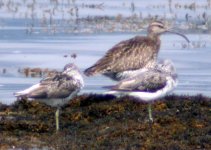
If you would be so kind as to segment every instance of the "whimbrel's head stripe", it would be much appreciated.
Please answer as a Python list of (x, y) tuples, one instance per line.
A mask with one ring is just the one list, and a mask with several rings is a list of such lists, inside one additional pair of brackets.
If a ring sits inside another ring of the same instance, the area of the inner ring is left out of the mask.
[(156, 26), (162, 28), (164, 27), (164, 23), (163, 23), (159, 21), (154, 21), (156, 22), (152, 22), (150, 25), (152, 28), (152, 26)]
[(162, 23), (164, 22), (159, 21), (155, 21), (151, 23), (148, 28), (148, 32), (152, 34), (156, 34), (159, 35), (163, 33), (169, 32), (170, 33), (176, 34), (184, 38), (188, 43), (190, 42), (188, 38), (184, 35), (181, 33), (174, 31), (173, 28), (168, 27), (167, 24)]

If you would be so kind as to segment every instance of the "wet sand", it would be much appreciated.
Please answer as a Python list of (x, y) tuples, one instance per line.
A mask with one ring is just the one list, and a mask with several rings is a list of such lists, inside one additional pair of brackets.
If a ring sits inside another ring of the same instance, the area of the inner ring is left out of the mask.
[(147, 103), (137, 103), (132, 97), (114, 98), (113, 96), (91, 95), (84, 94), (75, 98), (62, 108), (60, 116), (60, 125), (61, 129), (57, 134), (55, 131), (55, 126), (54, 113), (57, 109), (35, 101), (20, 100), (9, 106), (0, 104), (0, 149), (59, 149), (119, 149), (172, 149), (176, 150), (185, 149), (211, 149), (211, 98), (200, 95), (192, 96), (185, 96), (171, 95), (153, 103), (153, 110), (154, 124), (148, 122)]

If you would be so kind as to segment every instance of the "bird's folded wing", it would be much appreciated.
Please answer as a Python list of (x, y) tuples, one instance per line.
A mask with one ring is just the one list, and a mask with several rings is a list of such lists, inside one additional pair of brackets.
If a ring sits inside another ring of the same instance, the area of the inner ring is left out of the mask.
[(85, 74), (89, 76), (90, 75), (99, 74), (97, 73), (115, 72), (119, 72), (127, 70), (134, 70), (143, 67), (153, 58), (155, 49), (159, 49), (156, 47), (159, 45), (153, 45), (151, 40), (144, 37), (143, 37), (138, 36), (133, 38), (119, 43), (113, 47), (107, 52), (105, 56), (98, 61), (97, 61), (95, 65), (85, 70)]
[(47, 91), (47, 87), (45, 86), (41, 86), (41, 85), (26, 95), (28, 98), (41, 99), (48, 98)]
[(79, 89), (80, 87), (80, 83), (79, 83), (75, 80), (72, 79), (72, 78), (65, 75), (61, 75), (63, 76), (58, 80), (52, 82), (51, 86), (48, 90), (48, 94), (49, 98), (53, 97), (60, 98), (65, 98), (67, 97), (75, 91)]
[(49, 75), (44, 78), (39, 82), (42, 83), (43, 83), (55, 80), (57, 80), (61, 77), (62, 73), (58, 72), (57, 72), (53, 74), (51, 74)]
[(135, 77), (123, 80), (118, 84), (116, 86), (112, 87), (112, 90), (131, 91), (137, 91), (150, 92), (154, 92), (165, 87), (166, 83), (166, 76), (165, 74), (161, 74), (156, 72), (148, 72), (143, 74), (142, 74)]
[(68, 75), (61, 74), (56, 76), (50, 80), (50, 79), (40, 82), (40, 86), (36, 89), (31, 92), (30, 91), (29, 97), (34, 98), (64, 98), (68, 97), (71, 93), (78, 89), (79, 87), (78, 83), (70, 77), (66, 76)]

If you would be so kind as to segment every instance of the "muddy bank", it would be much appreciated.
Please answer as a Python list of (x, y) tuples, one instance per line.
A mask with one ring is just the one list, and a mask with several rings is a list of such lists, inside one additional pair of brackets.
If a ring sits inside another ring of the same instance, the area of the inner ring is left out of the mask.
[(61, 130), (57, 134), (55, 131), (55, 126), (54, 113), (56, 109), (41, 103), (34, 101), (21, 100), (16, 102), (10, 106), (0, 104), (0, 149), (32, 149), (76, 149), (178, 149), (211, 149), (211, 98), (200, 96), (202, 95), (192, 96), (183, 96), (171, 95), (153, 104), (153, 111), (154, 123), (150, 125), (148, 121), (147, 103), (137, 103), (133, 98), (127, 97), (117, 99), (111, 96), (93, 95), (83, 95), (75, 98), (62, 108), (60, 115), (60, 124)]

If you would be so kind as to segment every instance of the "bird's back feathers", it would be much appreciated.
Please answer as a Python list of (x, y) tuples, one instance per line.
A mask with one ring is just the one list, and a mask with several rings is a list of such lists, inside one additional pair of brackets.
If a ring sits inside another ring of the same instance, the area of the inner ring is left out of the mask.
[(139, 36), (134, 37), (134, 38), (120, 42), (109, 50), (104, 57), (97, 61), (93, 66), (89, 68), (84, 71), (85, 75), (90, 76), (98, 74), (104, 74), (112, 72), (114, 73), (116, 72), (120, 72), (128, 70), (134, 70), (139, 69), (146, 66), (151, 61), (156, 61), (157, 53), (160, 47), (160, 40), (157, 38), (153, 39), (145, 37)]
[(112, 87), (111, 88), (110, 86), (111, 90), (124, 91), (135, 91), (150, 92), (154, 92), (163, 88), (166, 84), (166, 75), (164, 74), (160, 74), (156, 72), (151, 71), (147, 71), (149, 72), (143, 73), (132, 78), (128, 78), (124, 80), (123, 80), (116, 85)]
[(23, 97), (35, 99), (61, 99), (69, 97), (70, 95), (76, 91), (79, 91), (83, 86), (83, 79), (78, 69), (72, 64), (68, 66), (70, 67), (68, 69), (68, 67), (62, 72), (56, 73), (52, 75), (48, 76), (41, 80), (38, 84), (34, 85), (27, 89), (19, 92), (16, 92), (15, 95), (17, 97)]

